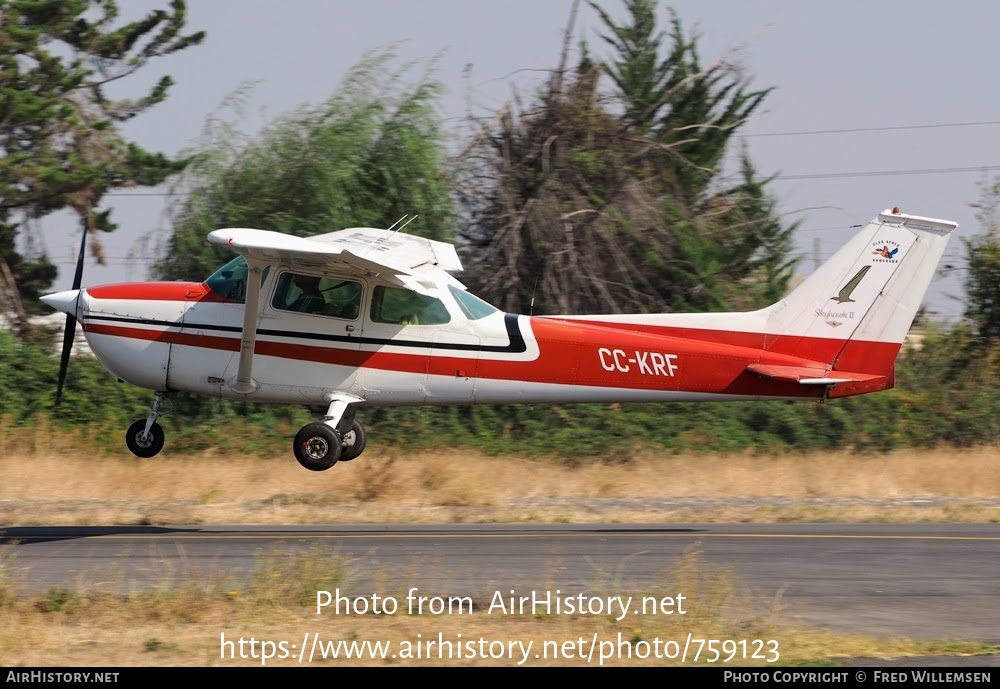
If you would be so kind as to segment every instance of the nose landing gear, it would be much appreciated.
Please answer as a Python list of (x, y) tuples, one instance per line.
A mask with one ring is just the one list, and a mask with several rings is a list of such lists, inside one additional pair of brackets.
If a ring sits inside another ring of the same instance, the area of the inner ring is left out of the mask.
[(153, 457), (162, 450), (165, 440), (164, 432), (156, 420), (160, 415), (159, 409), (161, 404), (166, 398), (166, 394), (162, 392), (157, 392), (150, 412), (147, 419), (137, 421), (130, 426), (126, 433), (126, 445), (131, 452), (138, 457), (145, 458)]

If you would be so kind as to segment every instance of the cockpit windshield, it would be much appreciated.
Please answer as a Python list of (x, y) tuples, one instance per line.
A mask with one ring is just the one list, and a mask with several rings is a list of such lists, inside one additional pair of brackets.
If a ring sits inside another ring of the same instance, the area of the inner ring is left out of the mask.
[[(249, 269), (244, 256), (238, 256), (216, 271), (205, 282), (213, 292), (226, 299), (242, 303), (245, 302), (247, 278), (249, 273)], [(261, 279), (262, 284), (267, 275), (269, 267), (262, 270)]]
[(466, 317), (470, 320), (477, 320), (485, 317), (497, 312), (497, 308), (464, 290), (457, 288), (453, 285), (449, 285), (449, 289)]

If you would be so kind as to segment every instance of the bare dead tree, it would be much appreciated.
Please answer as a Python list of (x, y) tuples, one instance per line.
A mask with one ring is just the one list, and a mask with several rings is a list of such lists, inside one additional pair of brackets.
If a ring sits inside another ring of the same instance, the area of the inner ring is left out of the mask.
[(488, 122), (478, 122), (475, 136), (457, 159), (456, 186), (468, 210), (470, 224), (462, 234), (468, 283), (486, 298), (507, 311), (544, 313), (637, 312), (753, 306), (761, 290), (750, 288), (760, 282), (761, 243), (773, 237), (776, 227), (760, 222), (768, 217), (765, 200), (747, 179), (726, 184), (715, 165), (720, 144), (759, 101), (760, 94), (743, 94), (738, 84), (723, 84), (727, 65), (720, 60), (701, 70), (690, 56), (694, 44), (680, 41), (670, 58), (679, 61), (663, 89), (665, 101), (651, 111), (659, 118), (657, 127), (640, 128), (615, 105), (622, 99), (600, 89), (607, 67), (590, 59), (584, 50), (574, 69), (567, 69), (577, 3), (573, 4), (557, 68), (528, 108), (516, 96)]

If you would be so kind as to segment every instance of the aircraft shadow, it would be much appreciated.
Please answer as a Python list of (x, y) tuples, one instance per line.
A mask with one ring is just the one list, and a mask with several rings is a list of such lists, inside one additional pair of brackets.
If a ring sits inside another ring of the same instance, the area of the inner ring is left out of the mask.
[[(19, 545), (106, 536), (155, 535), (167, 535), (183, 533), (203, 533), (204, 529), (200, 527), (133, 525), (93, 526), (33, 526), (0, 528), (0, 545)], [(665, 534), (700, 533), (707, 530), (699, 528), (647, 525), (630, 527), (624, 525), (604, 526), (568, 525), (560, 524), (544, 525), (534, 524), (527, 529), (527, 533), (651, 534)], [(293, 526), (257, 527), (246, 533), (261, 535), (286, 534), (290, 536), (343, 534), (360, 535), (393, 533), (399, 535), (428, 533), (426, 529), (414, 528), (408, 525), (398, 525), (376, 528), (339, 527), (337, 525), (305, 527)], [(522, 525), (511, 525), (507, 527), (495, 524), (485, 525), (447, 525), (447, 531), (462, 533), (476, 533), (487, 529), (492, 532), (526, 532)]]
[(202, 529), (194, 528), (164, 527), (139, 525), (127, 525), (125, 526), (40, 526), (0, 528), (0, 544), (10, 544), (23, 545), (35, 543), (114, 535), (154, 535), (193, 532), (197, 532)]

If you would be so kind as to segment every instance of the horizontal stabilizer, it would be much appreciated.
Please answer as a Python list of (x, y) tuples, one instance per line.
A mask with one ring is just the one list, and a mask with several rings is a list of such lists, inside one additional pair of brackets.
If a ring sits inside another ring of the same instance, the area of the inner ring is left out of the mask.
[(821, 367), (750, 364), (746, 369), (762, 376), (774, 379), (796, 382), (807, 385), (834, 385), (839, 383), (868, 381), (884, 377), (876, 374), (837, 371)]

